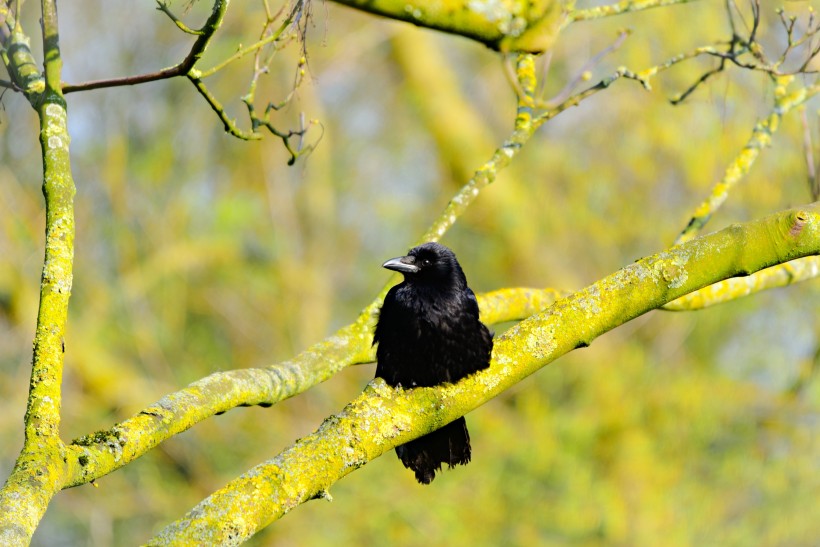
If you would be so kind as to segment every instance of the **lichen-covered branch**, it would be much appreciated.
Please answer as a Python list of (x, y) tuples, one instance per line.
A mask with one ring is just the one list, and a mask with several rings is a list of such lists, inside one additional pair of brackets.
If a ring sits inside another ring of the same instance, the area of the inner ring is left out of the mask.
[(0, 55), (11, 79), (12, 89), (21, 90), (31, 104), (35, 104), (45, 89), (45, 78), (40, 70), (30, 48), (30, 39), (24, 32), (19, 20), (14, 18), (6, 8), (6, 23), (11, 25), (9, 34), (0, 34), (3, 40)]
[(410, 23), (418, 26), (467, 37), (485, 45), (490, 48), (504, 52), (522, 52), (539, 53), (548, 50), (555, 39), (564, 18), (564, 0), (504, 0), (495, 2), (467, 0), (444, 0), (436, 2), (421, 0), (402, 1), (390, 0), (333, 0), (338, 3), (367, 12)]
[(491, 367), (454, 385), (396, 391), (377, 379), (341, 412), (327, 419), (314, 433), (300, 440), (275, 458), (253, 468), (207, 498), (151, 540), (150, 545), (239, 543), (302, 503), (320, 497), (329, 497), (328, 490), (337, 480), (394, 447), (437, 428), (474, 409), (552, 361), (578, 347), (588, 346), (599, 335), (685, 294), (729, 277), (748, 274), (773, 265), (820, 253), (820, 207), (815, 205), (789, 210), (752, 222), (733, 226), (638, 261), (588, 287), (556, 302), (553, 306), (510, 329), (496, 340)]
[(516, 75), (520, 92), (518, 97), (517, 112), (513, 132), (495, 152), (490, 160), (477, 170), (471, 180), (467, 182), (450, 201), (444, 211), (417, 242), (438, 241), (475, 199), (483, 188), (494, 182), (499, 171), (508, 165), (534, 133), (536, 128), (533, 122), (534, 95), (536, 86), (535, 59), (531, 54), (519, 54), (516, 63)]
[[(71, 464), (72, 473), (65, 480), (65, 488), (90, 482), (131, 462), (168, 438), (185, 430), (213, 415), (240, 406), (256, 405), (269, 406), (305, 391), (350, 365), (374, 361), (375, 353), (372, 344), (372, 331), (378, 306), (373, 306), (360, 316), (356, 322), (339, 330), (336, 334), (303, 352), (291, 360), (265, 368), (245, 369), (215, 373), (165, 397), (109, 430), (101, 431), (76, 439), (67, 447), (65, 457)], [(478, 295), (482, 318), (488, 324), (519, 320), (541, 311), (553, 303), (562, 293), (548, 289), (510, 288)]]
[(811, 256), (792, 261), (765, 269), (748, 276), (728, 279), (686, 295), (664, 305), (662, 309), (670, 311), (693, 311), (709, 307), (773, 288), (781, 287), (816, 278), (820, 275), (820, 257)]
[(573, 0), (538, 0), (534, 1), (506, 0), (495, 2), (467, 0), (448, 0), (437, 2), (418, 0), (398, 2), (394, 0), (333, 0), (340, 4), (378, 15), (424, 27), (469, 38), (501, 52), (516, 52), (543, 53), (551, 47), (561, 30), (573, 22), (589, 20), (654, 8), (690, 3), (697, 0), (625, 0), (591, 8), (575, 9)]
[(664, 7), (679, 4), (684, 4), (693, 2), (698, 0), (621, 0), (621, 1), (596, 7), (570, 10), (567, 17), (568, 22), (582, 21), (595, 19), (650, 9), (658, 7)]
[(234, 370), (212, 374), (179, 391), (169, 394), (132, 417), (108, 430), (94, 433), (75, 440), (68, 446), (68, 458), (75, 463), (77, 473), (67, 478), (66, 487), (87, 483), (123, 466), (139, 457), (166, 439), (191, 427), (204, 419), (239, 406), (257, 405), (268, 406), (303, 392), (328, 378), (348, 365), (371, 360), (372, 337), (368, 313), (363, 313), (356, 322), (341, 329), (334, 335), (304, 351), (291, 360), (264, 368)]
[[(90, 482), (127, 464), (168, 438), (219, 412), (246, 405), (270, 405), (302, 392), (350, 365), (371, 362), (374, 358), (371, 327), (376, 318), (363, 315), (357, 322), (342, 329), (322, 343), (316, 345), (291, 360), (262, 369), (247, 369), (217, 373), (200, 380), (180, 391), (168, 395), (131, 418), (106, 431), (101, 431), (75, 440), (67, 449), (66, 458), (72, 462), (73, 471), (65, 486), (69, 487)], [(732, 278), (701, 289), (667, 304), (661, 309), (677, 311), (692, 311), (772, 287), (794, 283), (818, 275), (820, 258), (808, 257), (763, 270), (756, 276)], [(569, 293), (552, 289), (508, 288), (478, 295), (482, 319), (487, 324), (520, 320), (542, 311)], [(752, 279), (766, 280), (750, 286)]]
[(820, 84), (807, 87), (800, 87), (792, 91), (788, 91), (788, 85), (794, 81), (794, 76), (783, 76), (776, 79), (774, 107), (768, 117), (756, 124), (749, 139), (743, 149), (727, 168), (723, 176), (713, 187), (708, 197), (698, 206), (684, 229), (675, 242), (682, 243), (695, 237), (712, 216), (726, 200), (731, 190), (749, 171), (762, 150), (771, 144), (772, 135), (778, 130), (781, 118), (793, 109), (803, 104), (820, 91)]
[[(64, 445), (59, 437), (63, 362), (68, 304), (72, 286), (74, 230), (73, 200), (75, 191), (70, 165), (66, 105), (61, 92), (61, 67), (56, 0), (42, 0), (42, 18), (44, 62), (44, 74), (32, 73), (30, 50), (23, 55), (11, 54), (12, 75), (27, 91), (26, 95), (38, 114), (40, 121), (40, 139), (43, 161), (43, 190), (46, 208), (45, 253), (40, 288), (40, 297), (33, 351), (32, 370), (24, 426), (24, 446), (11, 474), (0, 492), (0, 545), (27, 544), (54, 494), (62, 488), (67, 466)], [(11, 40), (27, 43), (18, 22)]]

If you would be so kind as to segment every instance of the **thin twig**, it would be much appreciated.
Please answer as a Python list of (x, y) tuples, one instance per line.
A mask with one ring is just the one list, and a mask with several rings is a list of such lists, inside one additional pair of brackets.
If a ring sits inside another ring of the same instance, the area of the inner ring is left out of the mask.
[(553, 108), (568, 99), (576, 88), (583, 82), (587, 80), (590, 70), (599, 64), (604, 57), (619, 49), (631, 32), (625, 29), (620, 31), (615, 41), (590, 59), (578, 70), (576, 76), (565, 85), (563, 89), (550, 99), (539, 103), (539, 107), (547, 109)]
[(167, 4), (161, 0), (157, 0), (157, 9), (166, 14), (176, 25), (179, 29), (188, 34), (200, 36), (204, 34), (204, 29), (192, 29), (189, 27), (171, 12)]
[(679, 4), (686, 4), (697, 0), (622, 0), (615, 3), (591, 8), (587, 8), (574, 10), (570, 10), (567, 16), (565, 25), (577, 21), (591, 20), (649, 9)]
[[(196, 63), (201, 57), (221, 23), (228, 5), (227, 0), (215, 0), (212, 12), (201, 29), (195, 32), (198, 36), (185, 58), (175, 66), (146, 74), (85, 82), (77, 84), (63, 84), (62, 90), (64, 94), (80, 91), (113, 87), (133, 85), (186, 75), (193, 69)], [(158, 1), (161, 11), (170, 15), (167, 7), (163, 8), (164, 4)], [(171, 16), (172, 20), (176, 18)]]

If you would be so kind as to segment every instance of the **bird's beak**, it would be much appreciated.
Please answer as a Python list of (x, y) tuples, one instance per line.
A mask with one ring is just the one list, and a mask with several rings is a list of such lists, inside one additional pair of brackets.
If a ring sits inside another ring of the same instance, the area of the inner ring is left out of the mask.
[(391, 259), (385, 262), (382, 266), (385, 268), (407, 274), (416, 273), (421, 269), (413, 263), (415, 262), (415, 256), (405, 256)]

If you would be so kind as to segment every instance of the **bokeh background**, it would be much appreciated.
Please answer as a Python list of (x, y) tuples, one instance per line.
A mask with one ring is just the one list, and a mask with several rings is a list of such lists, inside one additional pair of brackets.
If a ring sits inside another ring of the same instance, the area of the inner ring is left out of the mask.
[[(273, 119), (283, 128), (296, 126), (300, 113), (322, 123), (323, 135), (314, 154), (290, 167), (279, 140), (243, 142), (229, 136), (190, 83), (182, 79), (68, 95), (76, 194), (76, 267), (68, 328), (62, 437), (67, 440), (114, 424), (171, 391), (217, 370), (268, 365), (287, 358), (351, 321), (389, 278), (380, 263), (407, 250), (511, 129), (515, 102), (500, 56), (466, 39), (413, 28), (327, 3), (313, 2), (307, 43), (308, 75), (290, 105)], [(250, 545), (816, 545), (820, 537), (820, 380), (806, 372), (816, 365), (820, 338), (818, 285), (810, 282), (695, 313), (649, 313), (559, 360), (469, 415), (475, 460), (421, 488), (390, 452), (333, 486), (333, 501), (304, 504), (255, 537)], [(765, 75), (729, 69), (676, 108), (666, 100), (689, 86), (713, 63), (696, 59), (654, 79), (651, 93), (626, 80), (549, 122), (446, 236), (477, 292), (510, 286), (578, 288), (670, 244), (772, 104), (773, 86)], [(271, 409), (241, 408), (208, 420), (96, 483), (57, 494), (34, 538), (34, 545), (129, 545), (143, 541), (235, 475), (281, 451), (357, 395), (375, 371), (364, 364)], [(43, 248), (44, 219), (36, 116), (18, 94), (5, 92), (0, 117), (0, 473), (6, 477), (20, 448)], [(60, 6), (65, 81), (74, 82), (157, 70), (181, 60), (192, 42), (149, 2), (77, 1)], [(557, 92), (626, 27), (633, 32), (622, 48), (591, 69), (593, 82), (622, 64), (637, 70), (730, 35), (722, 1), (697, 3), (574, 25), (561, 35), (545, 71), (545, 97)], [(710, 225), (709, 230), (809, 201), (800, 116), (794, 113)], [(252, 41), (262, 27), (261, 2), (231, 4), (225, 26), (206, 56), (205, 68)], [(300, 49), (296, 43), (281, 51), (260, 85), (259, 97), (278, 102), (291, 90)], [(239, 123), (250, 65), (233, 64), (207, 82)], [(763, 45), (775, 52), (784, 44), (773, 2), (764, 2)], [(209, 5), (175, 2), (170, 6), (195, 28)], [(26, 29), (36, 37), (36, 5), (26, 3)], [(783, 3), (790, 13), (805, 13), (812, 2)], [(805, 112), (817, 140), (816, 101)]]

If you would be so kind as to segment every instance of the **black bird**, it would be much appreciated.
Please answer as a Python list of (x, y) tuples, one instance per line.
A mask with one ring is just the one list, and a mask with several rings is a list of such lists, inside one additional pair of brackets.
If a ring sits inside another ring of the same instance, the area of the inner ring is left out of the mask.
[[(376, 377), (381, 377), (390, 385), (406, 388), (435, 386), (444, 383), (452, 383), (489, 366), (493, 342), (491, 332), (480, 321), (477, 301), (453, 252), (445, 246), (432, 242), (411, 249), (407, 256), (390, 259), (382, 267), (401, 272), (405, 281), (391, 288), (385, 298), (374, 334), (374, 344), (378, 343)], [(452, 467), (469, 463), (471, 456), (470, 441), (465, 419), (461, 417), (438, 430), (396, 448), (396, 452), (405, 467), (412, 469), (418, 482), (429, 485), (444, 462)]]

